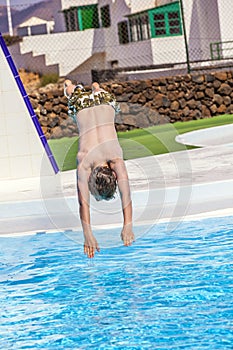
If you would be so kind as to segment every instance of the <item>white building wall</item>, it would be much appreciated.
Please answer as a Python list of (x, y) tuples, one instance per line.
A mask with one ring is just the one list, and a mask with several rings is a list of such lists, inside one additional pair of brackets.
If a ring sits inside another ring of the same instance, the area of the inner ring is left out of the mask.
[(176, 37), (169, 37), (165, 38), (151, 39), (152, 52), (153, 58), (153, 64), (157, 65), (162, 64), (176, 63), (185, 62), (186, 60), (186, 54), (184, 40), (183, 36), (178, 36)]
[(130, 3), (131, 13), (139, 12), (147, 9), (152, 8), (156, 6), (156, 0), (131, 0)]
[(111, 55), (112, 53), (112, 58), (115, 57), (119, 62), (119, 67), (123, 67), (123, 68), (131, 66), (134, 66), (149, 65), (153, 63), (153, 58), (151, 45), (151, 41), (149, 40), (144, 40), (146, 41), (142, 41), (121, 45), (117, 48), (117, 52), (114, 57), (114, 47), (112, 50)]
[(67, 9), (68, 9), (73, 6), (80, 6), (96, 4), (98, 3), (98, 0), (61, 0), (61, 2), (62, 10)]
[(210, 59), (210, 43), (219, 40), (220, 36), (220, 32), (218, 16), (218, 0), (205, 1), (201, 0), (183, 0), (184, 12), (185, 24), (188, 44), (190, 60), (192, 61), (201, 60), (205, 60)]
[(143, 11), (147, 9), (153, 8), (158, 6), (162, 6), (173, 2), (176, 0), (128, 0), (129, 1), (125, 0), (130, 4), (131, 12), (132, 13)]
[(220, 25), (221, 29), (221, 41), (224, 41), (233, 40), (233, 28), (232, 24), (233, 12), (233, 5), (232, 0), (218, 0), (219, 18)]
[(42, 35), (29, 37), (25, 37), (23, 41), (20, 43), (21, 53), (24, 54), (32, 51), (34, 56), (45, 55), (45, 59), (46, 65), (53, 65), (59, 63), (59, 76), (65, 76), (91, 57), (95, 53), (102, 52), (104, 49), (103, 35), (101, 35), (101, 29), (88, 29), (88, 30), (80, 32), (57, 33), (49, 35)]
[(124, 0), (119, 0), (115, 1), (109, 0), (99, 0), (99, 8), (106, 5), (110, 5), (111, 27), (107, 28), (103, 28), (103, 33), (105, 46), (106, 58), (106, 68), (111, 68), (111, 61), (117, 60), (121, 62), (121, 57), (125, 55), (121, 53), (124, 51), (124, 45), (119, 45), (118, 28), (118, 23), (127, 19), (125, 16), (130, 14), (130, 9)]

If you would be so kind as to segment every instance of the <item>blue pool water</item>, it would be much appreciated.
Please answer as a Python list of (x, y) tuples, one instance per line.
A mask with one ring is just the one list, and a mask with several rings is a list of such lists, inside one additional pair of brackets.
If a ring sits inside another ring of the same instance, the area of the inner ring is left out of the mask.
[[(104, 248), (91, 262), (83, 255), (81, 246), (71, 237), (63, 233), (40, 234), (29, 236), (10, 238), (0, 238), (1, 249), (0, 298), (1, 308), (0, 319), (0, 349), (130, 349), (210, 349), (233, 349), (233, 217), (225, 217), (182, 223), (172, 232), (168, 232), (164, 223), (147, 230), (145, 235), (137, 240), (132, 247)], [(110, 234), (119, 234), (119, 229), (115, 229)]]

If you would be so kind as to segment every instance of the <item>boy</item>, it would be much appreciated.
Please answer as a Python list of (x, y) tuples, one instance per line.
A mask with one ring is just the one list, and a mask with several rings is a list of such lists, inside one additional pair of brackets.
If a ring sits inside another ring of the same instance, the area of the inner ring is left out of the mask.
[(129, 246), (134, 240), (134, 235), (132, 229), (132, 205), (128, 177), (123, 158), (122, 150), (119, 144), (114, 124), (115, 112), (119, 112), (119, 108), (114, 96), (108, 92), (100, 88), (98, 83), (92, 83), (92, 92), (86, 92), (82, 85), (74, 86), (70, 80), (65, 80), (65, 84), (64, 92), (68, 99), (69, 115), (77, 122), (79, 131), (79, 147), (77, 157), (78, 166), (77, 169), (77, 183), (80, 217), (84, 235), (84, 253), (90, 258), (94, 257), (95, 252), (100, 250), (97, 242), (92, 232), (90, 221), (89, 190), (97, 201), (104, 199), (109, 200), (113, 198), (118, 184), (121, 199), (124, 222), (121, 235), (124, 245)]

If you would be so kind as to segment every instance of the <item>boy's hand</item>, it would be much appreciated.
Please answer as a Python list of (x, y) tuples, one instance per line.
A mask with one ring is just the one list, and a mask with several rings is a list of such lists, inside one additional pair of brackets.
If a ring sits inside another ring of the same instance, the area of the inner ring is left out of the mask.
[(96, 240), (92, 233), (87, 235), (85, 235), (84, 248), (84, 254), (86, 254), (88, 258), (93, 258), (96, 250), (98, 253), (100, 250), (100, 249)]
[(124, 225), (124, 226), (121, 232), (121, 238), (125, 246), (129, 246), (135, 241), (135, 237), (133, 232), (132, 229), (132, 224), (127, 224), (129, 225)]

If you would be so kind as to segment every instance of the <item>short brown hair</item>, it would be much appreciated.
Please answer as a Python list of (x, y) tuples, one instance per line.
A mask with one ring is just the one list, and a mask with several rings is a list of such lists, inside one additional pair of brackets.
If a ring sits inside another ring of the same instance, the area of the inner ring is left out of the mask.
[(90, 193), (94, 196), (97, 201), (104, 200), (109, 200), (113, 198), (116, 191), (117, 184), (115, 175), (111, 168), (107, 166), (97, 166), (97, 167), (93, 169), (91, 173), (88, 181), (88, 185)]

